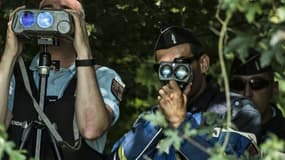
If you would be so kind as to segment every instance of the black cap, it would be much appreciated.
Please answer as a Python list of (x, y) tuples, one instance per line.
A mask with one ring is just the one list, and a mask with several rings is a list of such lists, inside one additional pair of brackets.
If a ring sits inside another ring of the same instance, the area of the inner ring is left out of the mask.
[(154, 49), (154, 50), (165, 49), (170, 48), (177, 45), (185, 43), (190, 43), (192, 46), (192, 51), (195, 56), (197, 56), (201, 55), (204, 51), (204, 50), (201, 43), (199, 41), (194, 35), (191, 31), (183, 27), (177, 26), (170, 26), (164, 29), (161, 29), (160, 34), (157, 39)]
[(270, 65), (266, 66), (261, 66), (260, 61), (261, 54), (257, 51), (254, 49), (249, 49), (249, 54), (245, 60), (245, 62), (243, 62), (238, 58), (236, 57), (233, 61), (231, 65), (231, 68), (230, 75), (249, 75), (261, 73), (266, 72), (273, 72), (273, 70), (271, 66)]

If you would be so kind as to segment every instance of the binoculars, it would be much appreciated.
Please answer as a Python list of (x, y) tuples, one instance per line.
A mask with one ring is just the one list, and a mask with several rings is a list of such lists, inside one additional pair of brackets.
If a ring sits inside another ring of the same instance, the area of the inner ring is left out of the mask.
[(193, 81), (193, 76), (192, 69), (190, 63), (184, 61), (186, 60), (182, 59), (175, 59), (174, 62), (162, 62), (156, 65), (159, 65), (157, 66), (153, 66), (157, 69), (159, 78), (160, 80), (163, 84), (168, 83), (169, 80), (175, 80), (181, 88), (185, 87), (185, 85)]
[(15, 13), (12, 24), (12, 30), (18, 35), (22, 36), (26, 38), (32, 38), (36, 37), (36, 38), (60, 36), (69, 36), (73, 35), (74, 31), (74, 25), (72, 17), (69, 13), (63, 10), (40, 9), (21, 9)]

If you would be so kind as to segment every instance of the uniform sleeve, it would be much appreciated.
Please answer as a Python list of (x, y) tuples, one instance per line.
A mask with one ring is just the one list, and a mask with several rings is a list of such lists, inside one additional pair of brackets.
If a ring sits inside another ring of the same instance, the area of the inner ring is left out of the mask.
[(97, 80), (99, 85), (101, 94), (103, 98), (105, 104), (107, 104), (112, 109), (114, 118), (112, 124), (112, 125), (118, 120), (120, 112), (119, 111), (119, 103), (122, 99), (122, 95), (125, 87), (125, 85), (118, 74), (113, 70), (109, 68), (105, 67), (102, 66), (102, 67), (97, 68), (96, 73)]
[[(197, 160), (204, 159), (208, 159), (210, 155), (204, 149), (212, 148), (218, 143), (222, 145), (224, 143), (226, 135), (229, 134), (229, 140), (226, 146), (225, 153), (231, 155), (238, 157), (247, 153), (251, 156), (255, 156), (259, 153), (256, 141), (256, 137), (253, 133), (243, 132), (238, 131), (231, 129), (226, 130), (221, 128), (214, 128), (214, 130), (210, 133), (202, 135), (198, 135), (191, 137), (188, 139), (184, 139), (181, 145), (179, 152), (187, 159)], [(178, 130), (180, 135), (183, 135), (184, 129), (186, 124), (188, 123), (192, 124), (190, 130), (194, 129), (199, 127), (199, 118), (203, 119), (203, 116), (191, 115), (187, 114), (187, 116), (183, 123), (179, 126)]]
[(137, 120), (134, 124), (131, 130), (128, 131), (121, 139), (116, 142), (112, 149), (112, 159), (119, 160), (127, 160), (140, 159), (144, 159), (143, 157), (147, 155), (147, 156), (151, 157), (151, 155), (150, 155), (156, 148), (157, 143), (159, 142), (163, 135), (162, 134), (162, 128), (155, 126), (151, 125), (150, 122), (143, 119), (143, 115), (147, 114), (150, 112), (142, 114), (141, 114)]
[[(260, 131), (261, 125), (261, 116), (252, 101), (251, 102), (248, 98), (238, 94), (231, 93), (231, 117), (232, 123), (236, 126), (239, 131), (253, 133), (257, 136), (258, 136)], [(210, 106), (207, 110), (208, 112), (212, 112), (217, 114), (218, 115), (223, 119), (227, 118), (226, 117), (227, 111), (227, 107), (225, 103), (217, 103), (217, 104)]]
[(238, 100), (236, 100), (232, 106), (232, 122), (235, 124), (239, 131), (254, 133), (257, 136), (259, 136), (261, 127), (261, 116), (259, 112), (256, 108), (254, 104), (249, 100), (245, 98)]
[[(197, 135), (198, 136), (188, 137), (193, 141), (190, 141), (186, 139), (183, 138), (183, 141), (178, 152), (186, 159), (196, 160), (207, 159), (209, 158), (209, 154), (204, 151), (196, 145), (197, 143), (200, 147), (207, 148), (212, 147), (212, 143), (211, 145), (207, 140), (207, 136), (203, 136)], [(201, 123), (202, 119), (202, 113), (200, 113), (192, 114), (188, 112), (185, 119), (182, 123), (178, 128), (179, 135), (183, 136), (186, 124), (190, 124), (191, 128), (189, 129), (192, 130), (198, 128)]]

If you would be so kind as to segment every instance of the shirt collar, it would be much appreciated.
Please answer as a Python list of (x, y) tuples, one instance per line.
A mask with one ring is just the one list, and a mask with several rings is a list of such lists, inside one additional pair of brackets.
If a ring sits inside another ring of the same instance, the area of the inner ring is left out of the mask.
[(209, 105), (212, 101), (213, 98), (220, 93), (219, 87), (217, 83), (210, 77), (208, 75), (207, 80), (207, 86), (206, 88), (200, 96), (196, 100), (192, 101), (190, 100), (188, 104), (188, 110), (193, 113), (201, 111), (206, 111), (209, 106)]

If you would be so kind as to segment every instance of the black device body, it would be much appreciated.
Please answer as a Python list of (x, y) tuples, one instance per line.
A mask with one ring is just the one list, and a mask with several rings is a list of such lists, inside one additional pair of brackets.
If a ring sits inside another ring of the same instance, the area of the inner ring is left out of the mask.
[(183, 61), (183, 59), (175, 59), (175, 61), (173, 62), (161, 62), (158, 67), (158, 73), (160, 81), (164, 84), (168, 83), (169, 80), (173, 80), (177, 82), (180, 88), (184, 88), (186, 84), (190, 83), (193, 79), (193, 74), (191, 66), (189, 63)]

